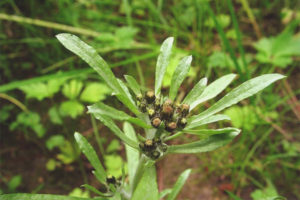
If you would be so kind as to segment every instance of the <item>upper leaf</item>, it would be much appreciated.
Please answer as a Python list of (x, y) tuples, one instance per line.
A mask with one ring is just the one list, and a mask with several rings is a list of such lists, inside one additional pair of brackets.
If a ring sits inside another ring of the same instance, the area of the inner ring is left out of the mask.
[(88, 142), (80, 133), (76, 132), (75, 132), (74, 136), (76, 141), (78, 144), (80, 149), (85, 155), (88, 159), (91, 164), (95, 169), (97, 173), (99, 176), (100, 180), (102, 183), (106, 183), (106, 173), (95, 151), (91, 145)]
[(216, 114), (218, 115), (215, 115), (202, 119), (199, 121), (197, 121), (193, 123), (188, 123), (187, 128), (186, 126), (184, 130), (187, 130), (197, 127), (207, 124), (212, 123), (223, 120), (230, 120), (230, 117), (226, 115), (220, 114)]
[(189, 105), (193, 103), (194, 102), (196, 102), (199, 97), (200, 97), (204, 90), (207, 84), (207, 78), (202, 78), (193, 88), (187, 95), (183, 101), (183, 103), (189, 104)]
[(228, 107), (239, 102), (240, 101), (253, 95), (262, 90), (274, 82), (285, 77), (285, 76), (278, 74), (267, 74), (252, 79), (245, 82), (236, 88), (234, 89), (212, 106), (203, 112), (198, 115), (191, 117), (191, 123), (195, 123), (216, 113), (219, 112)]
[(173, 37), (168, 37), (163, 43), (160, 49), (160, 53), (157, 60), (155, 76), (155, 95), (158, 96), (159, 96), (163, 79), (165, 73), (170, 59), (171, 51), (174, 39)]
[(174, 100), (176, 96), (178, 89), (183, 81), (187, 75), (189, 71), (192, 60), (192, 56), (186, 56), (181, 60), (176, 68), (174, 73), (172, 77), (170, 89), (169, 94), (169, 98), (172, 100)]
[(130, 88), (135, 94), (136, 95), (140, 94), (141, 92), (140, 86), (137, 82), (135, 78), (129, 75), (126, 75), (124, 76)]
[(186, 170), (180, 175), (173, 188), (172, 189), (171, 193), (168, 196), (167, 200), (175, 200), (176, 197), (179, 193), (186, 181), (190, 174), (191, 170), (192, 169), (188, 169)]

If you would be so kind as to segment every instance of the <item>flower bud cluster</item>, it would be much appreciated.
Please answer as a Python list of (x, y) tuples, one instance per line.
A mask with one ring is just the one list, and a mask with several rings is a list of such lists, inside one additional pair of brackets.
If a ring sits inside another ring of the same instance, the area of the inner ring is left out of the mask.
[(153, 91), (147, 91), (144, 95), (140, 94), (136, 96), (138, 106), (141, 112), (149, 114), (148, 115), (151, 120), (152, 127), (159, 128), (163, 121), (165, 128), (165, 130), (169, 132), (174, 132), (175, 130), (184, 128), (186, 126), (187, 122), (186, 116), (188, 115), (190, 107), (188, 104), (178, 104), (174, 105), (173, 101), (169, 99), (162, 101), (160, 97), (156, 97)]
[(140, 143), (139, 146), (142, 152), (147, 156), (153, 159), (154, 160), (158, 159), (162, 154), (163, 153), (167, 151), (167, 145), (163, 143), (160, 139), (154, 138), (156, 139), (148, 139), (144, 142)]

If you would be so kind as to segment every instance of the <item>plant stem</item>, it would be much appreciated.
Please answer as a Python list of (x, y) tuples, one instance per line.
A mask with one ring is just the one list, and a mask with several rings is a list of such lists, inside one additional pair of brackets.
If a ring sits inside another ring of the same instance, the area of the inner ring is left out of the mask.
[(3, 93), (0, 93), (0, 98), (2, 98), (7, 100), (14, 104), (18, 107), (25, 112), (29, 112), (29, 111), (25, 105), (18, 100), (16, 99), (15, 98)]
[(141, 179), (144, 172), (145, 166), (145, 164), (147, 160), (146, 156), (142, 154), (137, 167), (133, 180), (131, 191), (131, 195), (133, 195), (134, 192), (137, 187), (138, 184)]

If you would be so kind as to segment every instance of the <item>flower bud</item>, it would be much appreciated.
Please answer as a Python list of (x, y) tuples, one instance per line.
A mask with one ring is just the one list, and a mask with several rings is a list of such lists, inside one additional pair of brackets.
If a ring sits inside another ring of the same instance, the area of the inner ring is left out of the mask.
[(149, 110), (148, 108), (148, 114), (150, 118), (153, 118), (155, 114), (155, 110), (150, 108)]
[(171, 99), (167, 99), (164, 103), (164, 105), (174, 106), (173, 105), (173, 101)]
[(145, 96), (145, 98), (149, 104), (153, 103), (156, 97), (155, 96), (154, 92), (152, 91), (148, 91)]
[(151, 153), (151, 158), (154, 159), (158, 159), (160, 156), (160, 152), (156, 150)]
[(182, 104), (181, 107), (182, 116), (186, 116), (189, 112), (190, 106), (187, 104)]
[(156, 128), (158, 128), (159, 127), (161, 123), (161, 119), (159, 117), (155, 117), (151, 122), (152, 126)]
[(147, 110), (147, 108), (146, 110), (147, 106), (145, 102), (140, 102), (138, 105), (139, 109), (143, 112), (146, 112)]
[(172, 132), (177, 128), (177, 126), (175, 122), (171, 122), (167, 123), (167, 124), (165, 128), (167, 131)]
[(161, 144), (159, 147), (159, 148), (162, 152), (166, 152), (168, 147), (169, 146), (165, 144)]
[(153, 150), (156, 146), (153, 141), (154, 140), (148, 139), (144, 142), (145, 149), (149, 150)]
[(164, 104), (161, 112), (163, 120), (164, 119), (169, 119), (173, 114), (174, 109), (173, 108), (171, 105)]
[(141, 102), (143, 99), (143, 95), (141, 93), (137, 95), (136, 98), (137, 100)]
[(155, 100), (154, 107), (156, 111), (159, 111), (161, 107), (160, 102), (161, 104), (161, 101), (159, 97), (158, 96)]
[(106, 182), (109, 184), (116, 184), (116, 178), (114, 176), (110, 175), (109, 174), (106, 178)]
[(180, 118), (178, 121), (178, 125), (180, 128), (184, 128), (187, 124), (187, 119), (185, 118)]

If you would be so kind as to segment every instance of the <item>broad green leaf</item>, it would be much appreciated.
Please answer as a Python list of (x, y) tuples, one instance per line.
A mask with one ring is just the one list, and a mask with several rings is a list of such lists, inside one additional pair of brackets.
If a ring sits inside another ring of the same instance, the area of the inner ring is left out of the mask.
[(125, 135), (116, 125), (109, 117), (102, 115), (98, 113), (94, 113), (95, 118), (99, 120), (106, 126), (118, 137), (124, 142), (128, 145), (136, 149), (138, 149), (138, 143), (134, 141)]
[(189, 71), (192, 60), (192, 56), (189, 56), (185, 57), (181, 60), (176, 68), (174, 73), (172, 77), (170, 89), (169, 94), (169, 98), (172, 100), (174, 100), (177, 94), (179, 88), (181, 84), (187, 75)]
[(188, 130), (196, 127), (199, 127), (206, 124), (212, 123), (223, 120), (230, 120), (230, 117), (226, 115), (220, 114), (216, 114), (218, 115), (214, 115), (203, 119), (194, 123), (188, 123), (187, 128), (186, 126), (184, 130)]
[(186, 181), (190, 174), (191, 170), (192, 169), (188, 169), (186, 170), (180, 175), (173, 188), (172, 189), (171, 193), (168, 196), (167, 200), (175, 200), (175, 199), (179, 193)]
[(203, 112), (198, 115), (191, 117), (191, 123), (195, 123), (216, 113), (219, 112), (228, 107), (239, 102), (240, 101), (253, 95), (265, 88), (274, 82), (281, 79), (285, 77), (285, 76), (278, 74), (267, 74), (252, 79), (245, 82), (236, 88), (234, 89), (213, 105), (209, 108)]
[(140, 94), (141, 92), (140, 86), (134, 77), (133, 77), (129, 75), (126, 75), (124, 76), (130, 88), (135, 94), (136, 95)]
[(60, 114), (63, 116), (69, 116), (73, 118), (73, 119), (82, 114), (83, 114), (84, 110), (84, 106), (79, 102), (76, 100), (70, 100), (62, 103), (59, 108)]
[(145, 168), (145, 170), (141, 179), (131, 199), (132, 200), (158, 200), (159, 195), (158, 192), (158, 188), (156, 178), (156, 171), (155, 166), (152, 166), (148, 168)]
[(65, 96), (71, 100), (74, 100), (80, 93), (83, 86), (83, 82), (75, 79), (74, 79), (69, 82), (70, 83), (64, 84), (62, 92)]
[(91, 83), (89, 83), (84, 89), (81, 95), (80, 96), (80, 100), (85, 102), (94, 103), (105, 99), (107, 95), (111, 93), (111, 91), (107, 86), (107, 85), (101, 83), (93, 82)]
[(168, 37), (163, 43), (160, 49), (160, 53), (157, 60), (155, 75), (155, 95), (159, 97), (160, 93), (162, 83), (167, 67), (169, 63), (171, 52), (172, 47), (174, 39), (173, 37)]
[[(139, 151), (127, 145), (125, 145), (126, 151), (126, 155), (128, 164), (128, 168), (129, 182), (132, 186), (134, 176), (138, 165), (139, 159)], [(136, 142), (138, 142), (138, 140), (134, 129), (130, 123), (125, 122), (123, 128), (124, 133), (131, 139)]]
[(202, 103), (215, 97), (223, 91), (232, 81), (236, 76), (235, 74), (228, 74), (218, 79), (207, 86), (199, 97), (194, 101), (190, 103), (190, 110), (192, 110), (198, 105)]
[(118, 82), (113, 73), (108, 65), (103, 59), (102, 57), (98, 55), (97, 51), (95, 49), (79, 39), (77, 36), (71, 34), (65, 33), (60, 34), (56, 35), (57, 38), (66, 48), (80, 57), (92, 67), (104, 80), (107, 84), (113, 91), (117, 93), (121, 93), (122, 90)]
[(131, 95), (127, 87), (123, 82), (122, 80), (118, 79), (117, 80), (120, 85), (122, 89), (122, 93), (120, 94), (116, 94), (116, 95), (120, 101), (128, 107), (131, 111), (137, 115), (140, 113), (134, 101), (133, 100)]
[(65, 140), (64, 137), (65, 136), (59, 135), (55, 135), (51, 136), (48, 140), (47, 138), (46, 144), (46, 147), (50, 150), (51, 150), (56, 147), (64, 145)]
[(144, 128), (152, 128), (142, 120), (141, 119), (132, 117), (124, 112), (116, 109), (105, 104), (101, 102), (98, 102), (98, 103), (91, 105), (93, 106), (88, 106), (88, 113), (104, 115), (104, 116), (108, 116), (113, 119), (119, 120), (123, 120), (128, 121)]
[(202, 78), (193, 88), (187, 95), (183, 101), (183, 103), (189, 104), (190, 105), (194, 102), (196, 102), (199, 97), (200, 97), (204, 90), (207, 84), (207, 78)]
[(236, 132), (240, 132), (240, 130), (236, 128), (228, 127), (220, 129), (202, 129), (196, 130), (198, 129), (194, 130), (187, 130), (184, 132), (188, 133), (201, 136), (209, 136), (218, 134), (227, 133)]
[(190, 143), (179, 145), (173, 145), (169, 146), (167, 152), (170, 153), (198, 153), (211, 151), (223, 146), (227, 144), (233, 140), (239, 133), (240, 132), (233, 132), (231, 133), (227, 133), (214, 135), (202, 140)]
[(24, 194), (18, 193), (20, 194), (8, 194), (0, 195), (0, 200), (91, 200), (91, 198), (82, 198), (66, 196), (58, 195), (40, 194)]
[(76, 141), (78, 144), (80, 149), (85, 155), (88, 159), (90, 163), (94, 168), (99, 176), (101, 183), (106, 183), (106, 173), (95, 151), (91, 145), (88, 142), (80, 133), (76, 132), (75, 132), (74, 136)]

